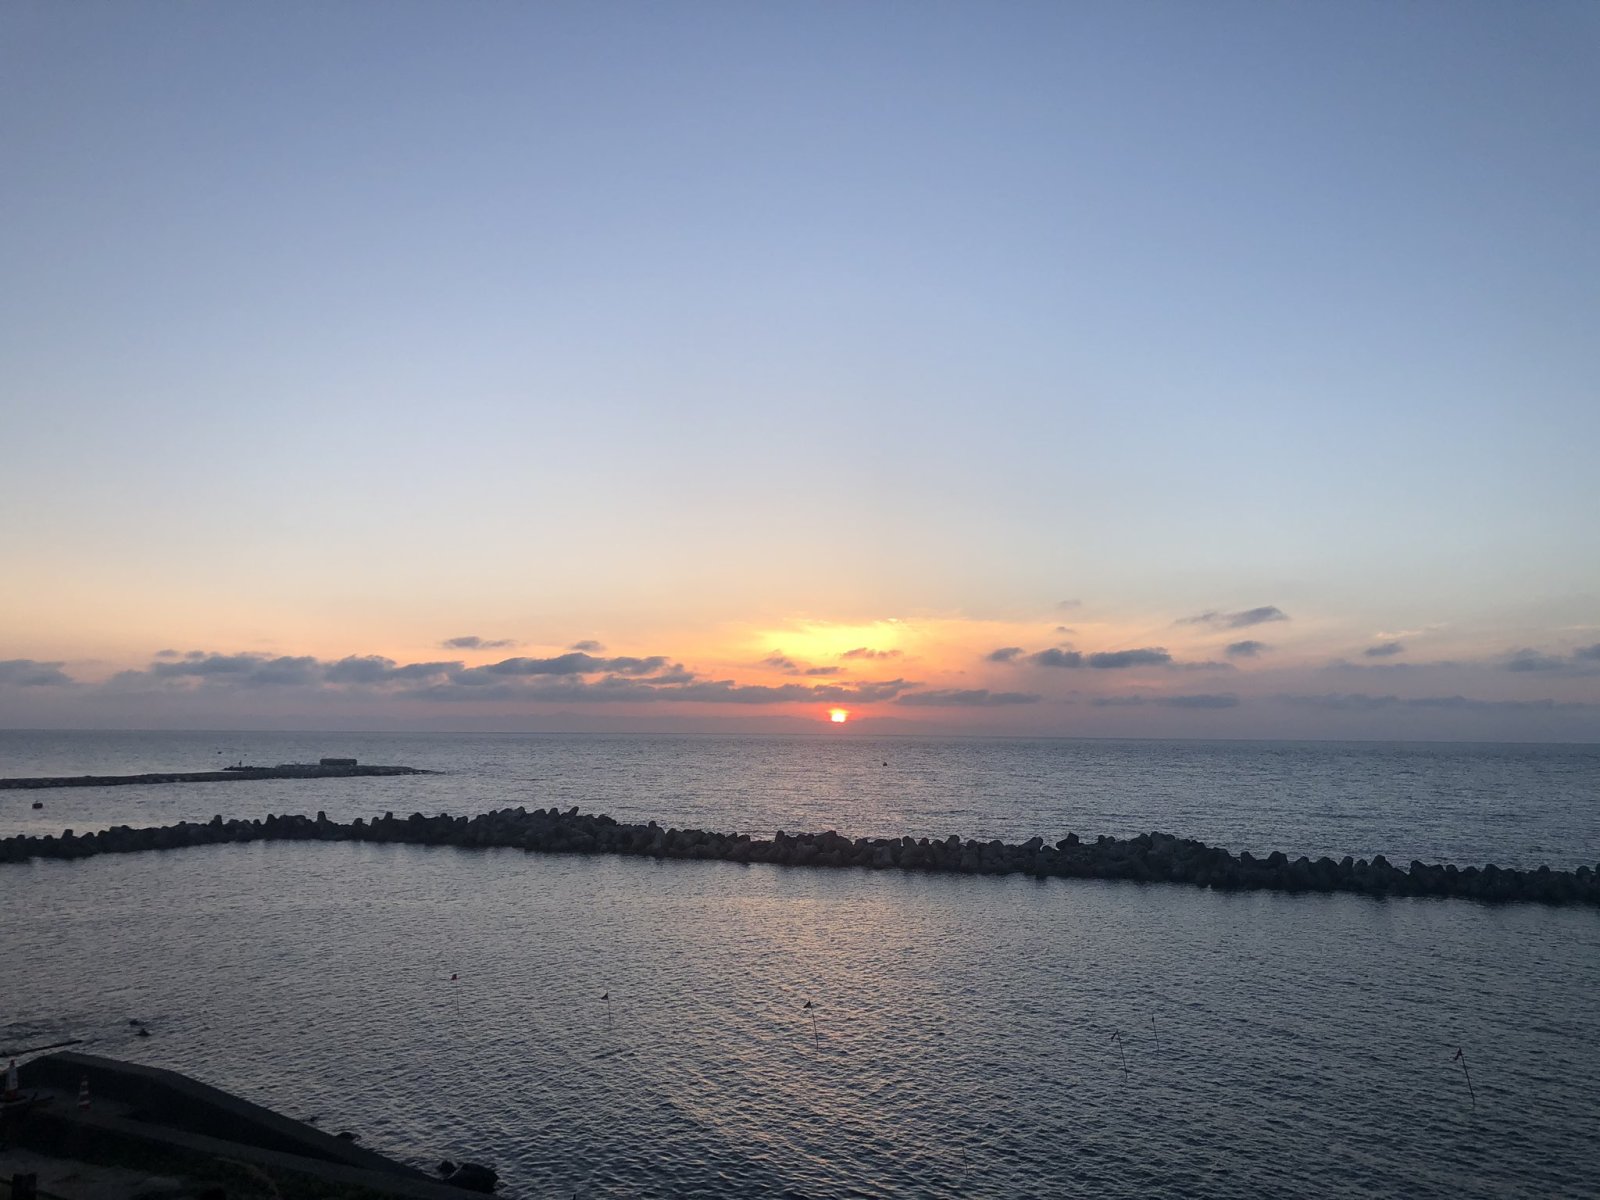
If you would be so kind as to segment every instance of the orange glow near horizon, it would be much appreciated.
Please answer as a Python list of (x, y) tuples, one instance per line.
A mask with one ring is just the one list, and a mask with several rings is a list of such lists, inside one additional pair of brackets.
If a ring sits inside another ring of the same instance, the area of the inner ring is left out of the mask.
[(841, 708), (834, 708), (829, 710), (829, 721), (836, 724), (844, 724), (849, 718), (850, 714), (848, 710)]

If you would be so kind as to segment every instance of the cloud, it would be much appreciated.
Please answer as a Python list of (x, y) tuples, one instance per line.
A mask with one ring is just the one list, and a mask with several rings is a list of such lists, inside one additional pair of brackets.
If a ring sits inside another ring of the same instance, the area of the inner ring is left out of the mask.
[(1084, 665), (1084, 657), (1080, 652), (1056, 648), (1052, 648), (1029, 655), (1029, 662), (1039, 666), (1061, 668), (1078, 668)]
[[(460, 671), (453, 676), (456, 682), (474, 686), (505, 676), (577, 676), (606, 673), (634, 676), (646, 676), (658, 673), (669, 665), (665, 656), (600, 658), (581, 652), (570, 653), (546, 658), (517, 657)], [(674, 669), (681, 669), (681, 664), (674, 664)]]
[(174, 649), (162, 649), (155, 652), (154, 657), (158, 659), (173, 659), (181, 657), (180, 652)]
[(887, 650), (878, 650), (863, 646), (845, 652), (839, 656), (843, 659), (888, 659), (901, 657), (903, 652), (897, 649)]
[(590, 639), (585, 639), (572, 644), (569, 648), (570, 650), (598, 654), (604, 652), (605, 646), (597, 641)]
[(1118, 651), (1098, 652), (1086, 655), (1078, 651), (1054, 648), (1041, 651), (1029, 656), (1028, 661), (1039, 666), (1071, 669), (1085, 667), (1101, 669), (1123, 669), (1133, 667), (1155, 665), (1170, 665), (1173, 659), (1168, 651), (1158, 646)]
[(1023, 648), (1014, 646), (998, 648), (992, 651), (985, 657), (987, 661), (999, 663), (1011, 663), (1024, 653)]
[(1223, 612), (1212, 610), (1193, 616), (1179, 619), (1178, 624), (1199, 624), (1228, 629), (1239, 629), (1272, 622), (1290, 620), (1289, 616), (1276, 606), (1262, 606), (1234, 612)]
[(1423, 709), (1511, 713), (1518, 712), (1583, 711), (1600, 709), (1600, 704), (1585, 702), (1564, 702), (1551, 699), (1527, 700), (1481, 700), (1458, 695), (1402, 698), (1392, 694), (1376, 695), (1357, 693), (1331, 693), (1316, 695), (1281, 694), (1276, 698), (1282, 702), (1299, 707), (1331, 711), (1354, 711), (1365, 712), (1400, 709)]
[(1343, 659), (1335, 659), (1322, 669), (1350, 672), (1401, 674), (1424, 672), (1430, 670), (1456, 670), (1476, 665), (1470, 662), (1451, 660), (1436, 660), (1421, 662), (1387, 661), (1353, 662)]
[(905, 694), (896, 699), (897, 704), (912, 706), (939, 706), (962, 707), (1001, 706), (1038, 703), (1042, 698), (1039, 694), (1012, 692), (992, 692), (987, 689), (940, 689)]
[(430, 683), (483, 695), (490, 689), (530, 677), (581, 678), (595, 676), (648, 679), (654, 685), (687, 685), (697, 676), (664, 656), (603, 658), (576, 652), (545, 658), (514, 657), (494, 663), (470, 667), (458, 660), (401, 664), (380, 655), (353, 655), (334, 661), (322, 661), (310, 656), (270, 656), (251, 653), (227, 654), (192, 652), (181, 659), (152, 661), (146, 669), (123, 671), (107, 682), (110, 690), (123, 691), (165, 687), (249, 688), (297, 686), (379, 690)]
[(1067, 599), (1057, 602), (1056, 607), (1059, 610), (1066, 611), (1080, 608), (1083, 602), (1079, 599)]
[(440, 644), (446, 649), (469, 650), (476, 650), (509, 648), (517, 645), (515, 641), (508, 639), (486, 639), (473, 635), (466, 635), (447, 639)]
[(645, 679), (609, 675), (592, 681), (570, 676), (510, 677), (483, 686), (459, 687), (451, 680), (403, 693), (407, 698), (425, 700), (502, 700), (575, 702), (649, 702), (760, 705), (805, 702), (824, 704), (847, 703), (863, 704), (891, 700), (917, 684), (901, 680), (847, 684), (738, 685), (732, 681), (678, 680), (669, 676)]
[(340, 661), (324, 665), (321, 679), (332, 684), (351, 684), (367, 686), (379, 686), (393, 683), (418, 681), (451, 675), (464, 669), (464, 664), (458, 661), (417, 663), (400, 666), (390, 659), (379, 656), (348, 656)]
[(1595, 668), (1589, 664), (1600, 665), (1600, 642), (1589, 646), (1576, 649), (1568, 657), (1560, 657), (1525, 648), (1512, 653), (1503, 665), (1508, 670), (1522, 672), (1544, 672), (1565, 671), (1577, 674), (1592, 674)]
[(1271, 649), (1268, 644), (1255, 640), (1245, 640), (1229, 644), (1225, 649), (1225, 654), (1231, 657), (1253, 658)]
[(1217, 710), (1239, 707), (1240, 698), (1233, 694), (1213, 694), (1199, 693), (1193, 694), (1162, 696), (1131, 695), (1099, 697), (1091, 702), (1095, 707), (1132, 707), (1148, 705), (1193, 710)]
[(133, 682), (143, 675), (155, 680), (168, 680), (186, 678), (217, 679), (239, 686), (281, 686), (314, 683), (319, 680), (321, 664), (311, 656), (271, 656), (249, 653), (229, 655), (191, 651), (182, 661), (154, 661), (145, 672), (124, 672), (113, 678), (125, 682)]
[(1063, 625), (1059, 625), (1054, 628), (1053, 632), (1057, 634), (1063, 634), (1070, 635), (1076, 632), (1075, 628)]
[(75, 682), (60, 669), (65, 665), (63, 661), (41, 661), (29, 659), (0, 660), (0, 685), (26, 687), (67, 685)]
[(778, 651), (773, 651), (760, 665), (780, 670), (787, 674), (798, 676), (833, 676), (843, 672), (844, 668), (836, 666), (822, 666), (804, 667), (796, 661)]
[(1085, 661), (1089, 667), (1103, 669), (1119, 669), (1150, 665), (1166, 665), (1172, 662), (1171, 654), (1163, 648), (1153, 647), (1110, 652), (1101, 652), (1088, 655)]
[(1400, 641), (1390, 641), (1366, 648), (1362, 653), (1369, 658), (1387, 658), (1403, 653), (1405, 648)]
[(1567, 664), (1564, 660), (1539, 653), (1530, 648), (1525, 648), (1515, 652), (1510, 656), (1505, 665), (1508, 670), (1522, 672), (1547, 671), (1561, 670)]

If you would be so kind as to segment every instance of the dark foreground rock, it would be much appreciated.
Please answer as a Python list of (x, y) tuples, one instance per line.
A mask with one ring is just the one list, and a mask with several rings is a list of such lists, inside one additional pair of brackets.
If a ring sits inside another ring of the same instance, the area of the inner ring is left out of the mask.
[(455, 1187), (483, 1193), (493, 1193), (497, 1187), (498, 1175), (492, 1168), (476, 1163), (466, 1162), (454, 1167), (444, 1178), (444, 1182)]
[(1600, 876), (1595, 868), (1524, 870), (1413, 863), (1401, 870), (1380, 854), (1370, 859), (1290, 858), (1278, 851), (1261, 858), (1162, 833), (1086, 841), (1071, 833), (1052, 845), (1037, 837), (1019, 845), (948, 838), (847, 838), (835, 832), (792, 835), (780, 831), (770, 840), (738, 834), (623, 824), (608, 816), (517, 807), (471, 817), (415, 814), (341, 823), (298, 815), (171, 825), (139, 828), (121, 826), (80, 836), (67, 829), (60, 837), (20, 835), (0, 840), (0, 863), (257, 841), (354, 841), (481, 848), (511, 848), (544, 853), (611, 854), (809, 867), (888, 869), (994, 875), (1020, 873), (1040, 877), (1104, 879), (1185, 884), (1216, 889), (1470, 898), (1476, 900), (1600, 905)]

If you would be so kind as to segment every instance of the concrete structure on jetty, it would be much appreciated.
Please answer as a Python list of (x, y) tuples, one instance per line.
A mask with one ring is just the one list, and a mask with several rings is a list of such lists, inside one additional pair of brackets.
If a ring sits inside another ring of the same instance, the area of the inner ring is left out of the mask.
[(315, 764), (281, 764), (273, 767), (231, 766), (215, 771), (140, 774), (136, 775), (10, 778), (0, 778), (0, 789), (46, 789), (50, 788), (235, 781), (244, 780), (342, 778), (358, 776), (391, 776), (431, 774), (427, 770), (405, 766), (361, 765), (354, 758), (325, 758)]
[(60, 838), (20, 835), (0, 840), (0, 864), (33, 858), (72, 859), (101, 854), (263, 840), (344, 841), (511, 848), (547, 853), (612, 854), (809, 867), (887, 869), (1176, 883), (1227, 890), (1272, 890), (1294, 892), (1351, 892), (1368, 895), (1460, 897), (1478, 900), (1600, 905), (1600, 877), (1596, 868), (1523, 870), (1429, 865), (1415, 860), (1403, 871), (1378, 854), (1372, 860), (1290, 859), (1280, 851), (1261, 858), (1158, 832), (1121, 840), (1102, 836), (1089, 843), (1070, 833), (1052, 846), (1037, 836), (1019, 845), (945, 838), (848, 839), (834, 832), (794, 835), (778, 832), (773, 839), (622, 823), (609, 816), (516, 807), (472, 817), (440, 815), (333, 823), (320, 811), (315, 818), (270, 815), (263, 820), (222, 820), (135, 829), (123, 826), (79, 836), (67, 829)]

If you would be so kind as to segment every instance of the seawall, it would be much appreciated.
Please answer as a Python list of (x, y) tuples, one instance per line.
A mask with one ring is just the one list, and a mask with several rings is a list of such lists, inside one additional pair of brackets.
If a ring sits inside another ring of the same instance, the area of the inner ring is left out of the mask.
[(1289, 858), (1280, 851), (1257, 857), (1158, 832), (1121, 840), (1102, 836), (1089, 843), (1071, 833), (1051, 846), (1038, 836), (1018, 845), (947, 838), (850, 839), (834, 832), (753, 838), (749, 835), (620, 823), (610, 816), (517, 807), (475, 816), (393, 816), (341, 824), (324, 817), (270, 815), (264, 819), (194, 822), (138, 829), (122, 826), (78, 836), (68, 829), (59, 837), (20, 835), (0, 840), (0, 864), (254, 841), (353, 841), (484, 848), (511, 848), (540, 853), (609, 854), (825, 868), (855, 868), (995, 875), (1021, 873), (1041, 878), (1078, 878), (1178, 884), (1219, 889), (1447, 897), (1484, 901), (1600, 905), (1600, 868), (1521, 870), (1414, 862), (1402, 870), (1378, 854), (1371, 859)]

